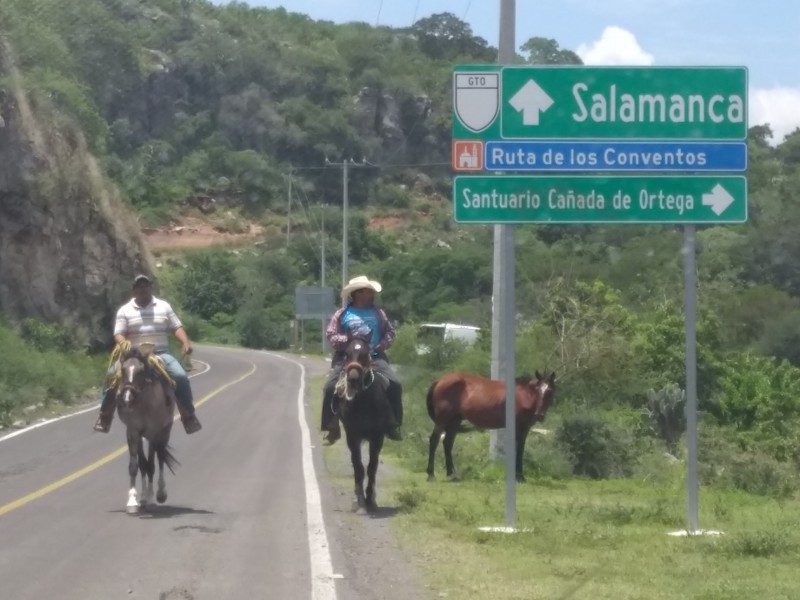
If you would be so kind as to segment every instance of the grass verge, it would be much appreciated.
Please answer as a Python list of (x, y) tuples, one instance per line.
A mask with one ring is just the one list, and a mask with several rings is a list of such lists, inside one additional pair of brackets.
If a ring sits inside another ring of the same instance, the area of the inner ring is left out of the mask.
[[(424, 397), (414, 390), (406, 396), (406, 440), (401, 443), (387, 442), (382, 457), (378, 478), (380, 504), (400, 509), (391, 522), (401, 544), (418, 567), (432, 598), (479, 598), (483, 600), (578, 599), (655, 599), (750, 600), (754, 598), (784, 599), (797, 598), (796, 564), (800, 555), (800, 507), (795, 500), (781, 500), (734, 491), (702, 487), (700, 497), (700, 525), (705, 529), (722, 530), (722, 536), (672, 537), (667, 533), (686, 527), (686, 485), (683, 465), (659, 464), (660, 475), (596, 481), (557, 475), (559, 468), (542, 471), (528, 465), (529, 481), (516, 487), (517, 534), (482, 532), (480, 526), (504, 525), (505, 494), (503, 469), (486, 459), (487, 435), (477, 432), (458, 435), (454, 456), (463, 481), (447, 483), (439, 470), (439, 481), (427, 483), (424, 466), (430, 425), (424, 412)], [(339, 445), (325, 449), (326, 464), (337, 473), (333, 484), (351, 487), (351, 476)], [(529, 443), (529, 457), (552, 460), (549, 436), (533, 436)], [(310, 383), (314, 414), (318, 414), (322, 377)], [(437, 454), (437, 468), (441, 469), (442, 455)]]

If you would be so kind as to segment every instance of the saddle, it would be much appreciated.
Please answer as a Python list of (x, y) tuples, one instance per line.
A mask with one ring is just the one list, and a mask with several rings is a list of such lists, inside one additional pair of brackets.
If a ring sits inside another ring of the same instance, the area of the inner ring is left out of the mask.
[[(166, 394), (168, 401), (176, 402), (175, 390), (176, 386), (176, 382), (168, 373), (164, 362), (162, 358), (156, 354), (152, 353), (152, 345), (148, 344), (142, 344), (137, 350), (140, 358), (144, 359), (147, 376), (148, 380), (153, 380), (160, 381)], [(122, 365), (124, 354), (120, 347), (116, 346), (111, 355), (108, 376), (107, 389), (117, 389), (121, 380), (122, 370)]]

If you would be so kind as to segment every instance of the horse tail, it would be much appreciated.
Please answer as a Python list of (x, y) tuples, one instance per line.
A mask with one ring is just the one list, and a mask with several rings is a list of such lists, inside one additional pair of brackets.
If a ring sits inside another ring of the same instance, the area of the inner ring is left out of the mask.
[(436, 385), (438, 381), (434, 381), (429, 388), (426, 401), (427, 407), (427, 411), (431, 419), (435, 422), (435, 414), (433, 402), (433, 392)]
[(164, 443), (157, 446), (157, 451), (160, 455), (160, 457), (169, 469), (172, 474), (175, 474), (175, 468), (181, 464), (177, 459), (172, 452), (172, 447), (168, 443)]

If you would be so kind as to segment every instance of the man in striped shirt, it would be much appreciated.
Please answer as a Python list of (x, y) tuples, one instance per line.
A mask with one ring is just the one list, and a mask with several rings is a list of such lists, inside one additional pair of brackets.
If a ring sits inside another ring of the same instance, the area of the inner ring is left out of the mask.
[[(133, 285), (134, 297), (117, 311), (113, 340), (124, 349), (136, 347), (145, 342), (154, 344), (154, 351), (163, 361), (165, 368), (176, 384), (175, 392), (177, 399), (177, 404), (186, 433), (190, 434), (199, 431), (202, 427), (195, 414), (192, 391), (188, 377), (181, 363), (169, 353), (168, 334), (172, 333), (181, 344), (183, 354), (187, 355), (192, 352), (192, 346), (180, 320), (169, 303), (152, 295), (152, 280), (147, 275), (136, 275)], [(116, 389), (110, 388), (105, 391), (101, 405), (99, 417), (94, 427), (95, 431), (106, 433), (109, 431), (116, 407)]]

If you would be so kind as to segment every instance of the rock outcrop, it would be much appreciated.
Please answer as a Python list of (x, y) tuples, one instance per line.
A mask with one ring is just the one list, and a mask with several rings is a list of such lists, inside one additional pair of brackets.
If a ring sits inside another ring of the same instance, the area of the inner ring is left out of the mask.
[(31, 317), (65, 326), (75, 333), (80, 344), (94, 349), (110, 344), (115, 310), (120, 303), (128, 298), (133, 274), (139, 271), (151, 271), (152, 260), (147, 251), (136, 219), (123, 202), (91, 153), (79, 129), (55, 124), (47, 111), (39, 109), (26, 93), (15, 67), (11, 49), (0, 42), (0, 77), (11, 83), (0, 89), (0, 302), (0, 313), (13, 320)]

